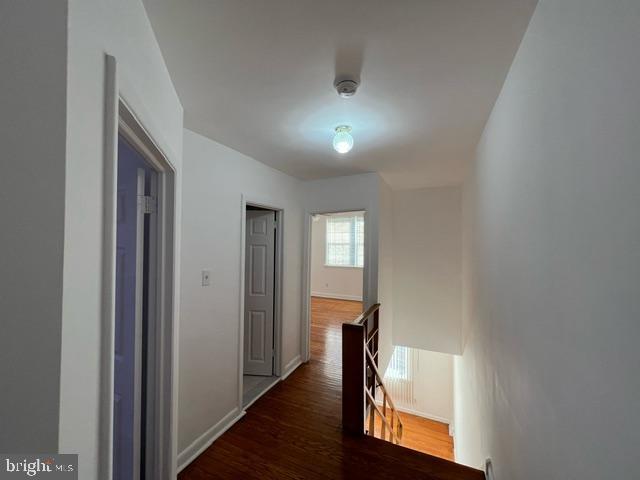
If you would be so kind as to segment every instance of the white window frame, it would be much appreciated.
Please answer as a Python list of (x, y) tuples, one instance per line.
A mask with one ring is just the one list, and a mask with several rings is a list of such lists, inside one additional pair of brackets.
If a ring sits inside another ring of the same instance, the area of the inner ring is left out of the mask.
[[(359, 212), (347, 215), (343, 215), (328, 216), (326, 220), (325, 241), (325, 259), (324, 266), (332, 268), (351, 268), (364, 269), (364, 239), (365, 231), (364, 214)], [(329, 229), (329, 222), (334, 219), (347, 219), (351, 221), (350, 234), (350, 242), (340, 245), (348, 245), (350, 249), (351, 264), (336, 264), (328, 262), (331, 256), (329, 252), (330, 246), (328, 231)], [(358, 242), (358, 233), (357, 224), (359, 219), (362, 223), (361, 234), (362, 237), (361, 242)], [(357, 251), (362, 248), (362, 264), (358, 264), (359, 256)]]

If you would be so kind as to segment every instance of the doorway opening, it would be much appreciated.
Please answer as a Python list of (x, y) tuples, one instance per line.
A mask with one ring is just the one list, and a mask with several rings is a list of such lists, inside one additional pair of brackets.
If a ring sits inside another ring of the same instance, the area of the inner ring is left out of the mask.
[[(313, 336), (325, 332), (324, 323), (342, 312), (357, 312), (353, 318), (363, 311), (366, 261), (365, 248), (365, 211), (346, 211), (344, 212), (320, 213), (311, 215), (309, 242), (310, 251), (308, 271), (309, 275), (307, 299), (309, 307), (310, 336), (311, 352), (316, 343), (330, 345), (326, 338), (313, 338)], [(318, 325), (312, 324), (319, 321)]]
[(152, 299), (156, 281), (154, 269), (151, 264), (152, 254), (157, 248), (157, 236), (156, 231), (157, 173), (144, 158), (123, 136), (118, 135), (116, 242), (116, 267), (113, 407), (113, 479), (145, 479), (148, 450), (153, 443), (147, 436), (148, 432), (154, 425), (148, 414), (153, 410), (153, 376), (148, 374), (154, 367), (154, 345), (152, 341), (152, 331), (155, 327)]
[(103, 402), (105, 419), (104, 476), (114, 480), (151, 480), (173, 478), (175, 457), (173, 448), (175, 408), (174, 398), (175, 354), (175, 325), (173, 321), (174, 266), (174, 213), (175, 171), (124, 102), (120, 100), (118, 106), (117, 130), (113, 130), (114, 146), (113, 155), (107, 157), (105, 200), (113, 209), (105, 212), (105, 299), (107, 322), (105, 328), (105, 393)]
[(245, 207), (243, 320), (242, 329), (242, 371), (241, 386), (242, 409), (246, 409), (261, 396), (279, 381), (281, 350), (281, 329), (282, 241), (282, 210), (247, 203)]

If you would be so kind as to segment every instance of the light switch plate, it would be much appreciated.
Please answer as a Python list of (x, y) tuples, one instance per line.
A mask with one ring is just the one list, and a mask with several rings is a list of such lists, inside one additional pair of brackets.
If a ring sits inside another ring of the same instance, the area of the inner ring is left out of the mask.
[(202, 286), (209, 286), (210, 284), (210, 278), (211, 272), (208, 270), (203, 270), (202, 273)]

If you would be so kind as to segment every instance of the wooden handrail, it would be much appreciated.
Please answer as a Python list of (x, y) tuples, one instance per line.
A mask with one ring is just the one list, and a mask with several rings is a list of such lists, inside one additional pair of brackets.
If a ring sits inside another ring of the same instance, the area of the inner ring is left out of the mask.
[[(386, 440), (388, 430), (389, 440), (399, 444), (402, 438), (403, 424), (393, 401), (378, 369), (379, 345), (379, 316), (380, 304), (374, 304), (353, 321), (342, 325), (342, 388), (343, 396), (342, 401), (343, 429), (348, 433), (356, 435), (362, 435), (366, 434), (375, 436), (375, 415), (379, 415), (381, 422), (381, 438)], [(382, 401), (382, 409), (376, 404), (376, 391), (379, 386), (383, 396)], [(390, 410), (390, 424), (387, 416), (387, 405)], [(364, 427), (366, 421), (369, 427)]]
[(370, 307), (364, 312), (360, 315), (352, 322), (350, 323), (357, 324), (362, 324), (380, 308), (380, 304), (376, 303)]

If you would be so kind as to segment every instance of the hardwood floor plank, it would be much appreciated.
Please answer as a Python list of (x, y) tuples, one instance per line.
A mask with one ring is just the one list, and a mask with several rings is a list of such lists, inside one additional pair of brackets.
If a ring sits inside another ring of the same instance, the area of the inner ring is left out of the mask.
[[(343, 434), (341, 424), (341, 323), (355, 319), (362, 310), (361, 302), (312, 298), (311, 362), (301, 366), (284, 381), (275, 386), (248, 409), (247, 414), (179, 474), (179, 480), (226, 479), (352, 479), (356, 478), (458, 480), (479, 480), (484, 478), (481, 472), (370, 437), (353, 437)], [(441, 426), (436, 426), (428, 436), (418, 442), (425, 448), (428, 441), (433, 441), (431, 447), (434, 451), (445, 452), (449, 446), (442, 436)]]

